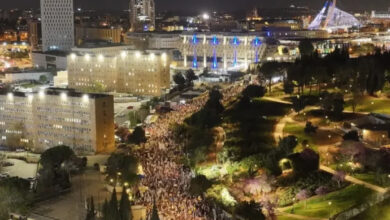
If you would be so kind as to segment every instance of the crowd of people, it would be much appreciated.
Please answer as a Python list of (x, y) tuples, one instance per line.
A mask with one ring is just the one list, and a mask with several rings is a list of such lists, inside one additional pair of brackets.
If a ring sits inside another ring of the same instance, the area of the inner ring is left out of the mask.
[[(179, 160), (184, 156), (183, 143), (176, 143), (173, 134), (170, 130), (170, 125), (176, 123), (181, 123), (192, 114), (200, 110), (206, 102), (208, 98), (208, 94), (204, 94), (183, 105), (179, 106), (176, 110), (161, 116), (159, 120), (154, 124), (146, 128), (150, 135), (147, 142), (135, 153), (142, 166), (144, 174), (140, 184), (148, 190), (136, 192), (136, 204), (145, 205), (149, 214), (155, 203), (158, 210), (161, 220), (189, 220), (212, 219), (213, 213), (212, 208), (200, 197), (195, 197), (189, 194), (190, 181), (192, 177), (191, 170), (182, 165)], [(242, 85), (238, 83), (221, 90), (223, 97), (222, 102), (228, 102), (242, 91)]]

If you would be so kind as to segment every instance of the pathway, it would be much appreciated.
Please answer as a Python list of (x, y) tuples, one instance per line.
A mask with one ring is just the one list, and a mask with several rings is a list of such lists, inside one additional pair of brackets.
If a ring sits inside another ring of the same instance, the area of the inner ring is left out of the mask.
[[(371, 189), (380, 193), (386, 193), (387, 191), (387, 189), (370, 183), (360, 180), (349, 175), (346, 175), (345, 180), (346, 180), (352, 183), (365, 186), (367, 188)], [(336, 174), (337, 171), (336, 171), (329, 167), (322, 165), (320, 165), (320, 170), (333, 174), (333, 175)]]
[(277, 215), (281, 215), (295, 219), (308, 220), (328, 220), (328, 218), (324, 218), (312, 217), (304, 216), (295, 214), (287, 213), (279, 211), (278, 211)]

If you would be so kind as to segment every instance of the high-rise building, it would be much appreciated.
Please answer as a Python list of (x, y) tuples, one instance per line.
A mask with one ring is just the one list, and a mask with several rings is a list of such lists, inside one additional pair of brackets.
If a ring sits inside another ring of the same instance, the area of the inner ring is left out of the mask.
[(40, 0), (41, 11), (42, 33), (42, 47), (43, 51), (55, 50), (68, 51), (74, 46), (74, 19), (73, 4), (73, 0)]
[(35, 19), (32, 19), (28, 21), (28, 30), (29, 40), (31, 47), (33, 51), (39, 49), (42, 39), (41, 23), (40, 21)]
[(41, 152), (58, 145), (65, 145), (71, 147), (77, 154), (93, 154), (103, 152), (110, 152), (115, 149), (114, 128), (113, 96), (98, 94), (86, 94), (78, 93), (73, 90), (61, 89), (50, 89), (37, 93), (16, 93), (0, 94), (0, 143), (2, 146), (15, 147), (25, 147), (36, 152)]
[(159, 96), (165, 93), (170, 87), (170, 68), (172, 53), (170, 50), (148, 50), (144, 51), (130, 50), (123, 50), (114, 55), (109, 52), (105, 52), (100, 49), (95, 49), (96, 53), (89, 49), (85, 49), (86, 52), (82, 52), (80, 47), (78, 50), (68, 56), (68, 72), (69, 88), (77, 89), (81, 91), (108, 92), (130, 93), (134, 95), (151, 96)]
[(155, 29), (155, 5), (154, 0), (130, 0), (129, 6), (130, 26), (131, 24), (130, 30), (133, 31), (150, 31)]

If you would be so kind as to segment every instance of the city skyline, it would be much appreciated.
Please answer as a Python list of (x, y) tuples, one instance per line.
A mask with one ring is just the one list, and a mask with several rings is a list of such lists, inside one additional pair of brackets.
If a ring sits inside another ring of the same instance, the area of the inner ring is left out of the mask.
[[(238, 10), (249, 9), (255, 6), (262, 8), (272, 8), (285, 7), (290, 5), (307, 6), (313, 9), (318, 9), (322, 6), (324, 1), (296, 0), (277, 0), (273, 1), (269, 0), (265, 0), (261, 2), (254, 0), (248, 0), (240, 1), (240, 5), (235, 2), (237, 1), (229, 0), (190, 0), (186, 1), (170, 0), (161, 0), (156, 2), (156, 10), (159, 11), (169, 10), (194, 11), (223, 10)], [(79, 7), (88, 9), (107, 10), (128, 10), (129, 0), (115, 0), (116, 4), (103, 0), (75, 0), (75, 7)], [(380, 9), (384, 10), (390, 7), (390, 3), (386, 0), (375, 0), (371, 1), (357, 0), (344, 0), (338, 1), (338, 5), (345, 10), (367, 10)], [(9, 1), (2, 3), (2, 9), (17, 8), (39, 8), (39, 1), (23, 0), (16, 1), (10, 2)], [(192, 5), (189, 9), (189, 1)]]

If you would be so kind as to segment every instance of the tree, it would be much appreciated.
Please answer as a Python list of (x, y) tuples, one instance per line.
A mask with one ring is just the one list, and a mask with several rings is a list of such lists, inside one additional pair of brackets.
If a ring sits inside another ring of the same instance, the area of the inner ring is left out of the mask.
[(306, 121), (306, 126), (305, 126), (304, 131), (307, 135), (308, 134), (316, 133), (316, 132), (318, 128), (319, 127), (317, 127), (312, 124), (313, 123), (309, 121), (307, 123)]
[(126, 190), (125, 186), (122, 191), (120, 203), (119, 207), (120, 219), (123, 220), (131, 220), (130, 205), (129, 196), (126, 191)]
[(139, 126), (135, 128), (132, 134), (128, 136), (128, 143), (131, 143), (139, 145), (139, 144), (144, 143), (145, 143), (147, 139), (146, 138), (144, 129), (141, 127)]
[(195, 73), (192, 69), (190, 69), (186, 71), (185, 76), (186, 80), (186, 84), (189, 86), (193, 85), (193, 81), (198, 79), (198, 78)]
[(60, 145), (52, 148), (50, 148), (42, 153), (41, 156), (40, 162), (41, 164), (44, 168), (48, 167), (59, 168), (64, 162), (69, 160), (75, 157), (74, 151), (69, 147), (64, 145)]
[(291, 81), (285, 80), (283, 84), (283, 89), (284, 93), (288, 94), (292, 94), (294, 91), (294, 85)]
[(265, 220), (265, 217), (261, 210), (261, 208), (260, 204), (259, 204), (254, 201), (249, 201), (251, 202), (245, 202), (239, 203), (235, 209), (235, 214), (248, 220)]
[(295, 97), (292, 97), (292, 102), (293, 108), (295, 112), (300, 113), (300, 111), (301, 111), (305, 108), (305, 104), (304, 99), (299, 96)]
[(324, 195), (328, 193), (329, 191), (329, 189), (325, 186), (320, 186), (315, 190), (315, 194), (318, 195)]
[(356, 130), (352, 130), (352, 131), (347, 132), (349, 133), (344, 134), (343, 139), (344, 140), (360, 141), (359, 140), (359, 136), (357, 131)]
[(0, 219), (9, 219), (9, 212), (15, 212), (19, 213), (23, 215), (29, 211), (31, 202), (32, 202), (33, 196), (29, 189), (30, 185), (29, 181), (14, 177), (0, 181)]
[(339, 188), (341, 187), (341, 183), (345, 181), (346, 175), (346, 173), (342, 171), (335, 171), (337, 172), (333, 175), (332, 180), (337, 182)]
[(115, 186), (114, 189), (112, 193), (111, 198), (108, 205), (109, 209), (108, 208), (109, 212), (110, 219), (115, 220), (120, 220), (120, 215), (118, 209), (118, 202), (116, 192)]
[(249, 99), (253, 98), (257, 98), (265, 96), (266, 90), (264, 87), (256, 85), (249, 85), (242, 91), (242, 95), (245, 97), (249, 98)]
[(42, 75), (39, 77), (39, 81), (42, 83), (46, 83), (48, 80), (46, 75)]
[[(138, 162), (136, 158), (131, 155), (124, 154), (118, 153), (112, 153), (108, 159), (107, 162), (107, 171), (108, 177), (109, 179), (118, 180), (118, 178), (121, 178), (122, 182), (128, 182), (130, 186), (131, 185), (136, 183), (137, 182), (139, 178), (137, 174), (138, 168)], [(122, 175), (118, 176), (118, 174), (119, 173)]]
[(186, 80), (182, 74), (180, 73), (176, 73), (173, 77), (173, 79), (177, 86), (179, 91), (183, 90), (185, 86)]
[(260, 70), (260, 72), (268, 81), (268, 91), (271, 92), (272, 82), (272, 80), (274, 77), (282, 75), (282, 74), (285, 69), (285, 64), (277, 62), (267, 62), (262, 65), (259, 70)]
[(296, 199), (298, 199), (300, 201), (305, 201), (304, 204), (304, 208), (308, 207), (307, 206), (306, 201), (310, 196), (310, 192), (308, 190), (304, 189), (302, 190), (300, 190), (296, 195)]
[(299, 47), (299, 50), (302, 56), (308, 56), (312, 55), (314, 50), (314, 46), (313, 45), (309, 39), (303, 39), (305, 40), (301, 40), (298, 47)]
[(307, 175), (314, 171), (317, 171), (319, 168), (319, 155), (314, 151), (308, 148), (305, 148), (302, 152), (289, 155), (288, 157), (292, 162), (292, 166), (295, 173), (299, 175)]
[(110, 220), (110, 210), (109, 205), (107, 200), (106, 198), (103, 204), (102, 209), (103, 220)]
[(86, 220), (95, 220), (96, 218), (96, 213), (95, 209), (94, 200), (92, 196), (90, 197), (92, 198), (88, 199), (87, 204), (87, 213)]
[(189, 190), (192, 195), (197, 196), (201, 196), (212, 186), (212, 182), (211, 182), (203, 175), (199, 175), (194, 178), (192, 178), (190, 184), (190, 188)]
[(150, 220), (160, 220), (157, 208), (155, 201), (153, 207)]

